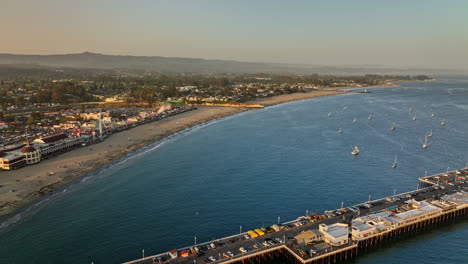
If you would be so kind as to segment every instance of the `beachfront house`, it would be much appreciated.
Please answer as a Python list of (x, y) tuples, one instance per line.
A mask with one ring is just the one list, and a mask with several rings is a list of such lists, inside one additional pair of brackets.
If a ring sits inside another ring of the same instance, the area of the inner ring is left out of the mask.
[(84, 139), (80, 137), (76, 137), (70, 138), (66, 133), (57, 134), (37, 139), (34, 140), (34, 145), (39, 151), (42, 157), (46, 157), (50, 155), (71, 150), (72, 149), (78, 147), (83, 143), (84, 143)]
[(16, 153), (5, 153), (1, 154), (3, 155), (0, 159), (0, 168), (3, 170), (15, 170), (23, 167), (26, 166), (26, 161), (25, 161), (23, 156)]

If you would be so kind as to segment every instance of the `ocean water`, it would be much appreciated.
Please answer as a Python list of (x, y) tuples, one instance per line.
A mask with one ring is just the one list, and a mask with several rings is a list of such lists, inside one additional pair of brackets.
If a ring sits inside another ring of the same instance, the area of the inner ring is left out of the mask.
[[(0, 263), (118, 263), (140, 257), (143, 249), (149, 255), (193, 244), (195, 235), (198, 243), (239, 232), (240, 226), (245, 230), (273, 224), (279, 215), (282, 221), (293, 220), (307, 211), (317, 212), (340, 207), (342, 201), (346, 207), (367, 200), (392, 195), (395, 189), (398, 193), (416, 189), (417, 177), (463, 167), (468, 161), (468, 80), (455, 79), (433, 82), (403, 83), (401, 87), (376, 88), (367, 94), (351, 94), (300, 101), (247, 112), (190, 129), (129, 155), (90, 174), (44, 199), (39, 203), (4, 221), (0, 226)], [(357, 259), (355, 263), (465, 263), (468, 258), (468, 226), (465, 221), (457, 224), (441, 228), (370, 253)], [(421, 147), (425, 135), (431, 128), (434, 133), (426, 150)], [(356, 144), (362, 152), (356, 157), (349, 154)], [(390, 168), (396, 154), (398, 158), (398, 169)], [(389, 130), (393, 122), (398, 126), (395, 131)], [(447, 126), (440, 126), (441, 119), (446, 119)], [(366, 119), (372, 113), (374, 120)], [(337, 132), (340, 127), (343, 131), (342, 135)], [(411, 120), (415, 113), (417, 121)]]

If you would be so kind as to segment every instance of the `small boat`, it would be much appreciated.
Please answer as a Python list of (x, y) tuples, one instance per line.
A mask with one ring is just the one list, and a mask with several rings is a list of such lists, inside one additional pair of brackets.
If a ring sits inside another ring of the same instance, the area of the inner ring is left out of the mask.
[(441, 121), (441, 125), (444, 126), (445, 126), (446, 122), (445, 119)]
[(367, 88), (366, 90), (365, 88), (364, 93), (368, 93)]
[(424, 150), (425, 149), (428, 147), (427, 136), (426, 134), (425, 141), (422, 146)]
[(427, 136), (430, 137), (432, 137), (433, 133), (432, 134), (432, 130), (430, 130)]
[(328, 114), (328, 116), (332, 116), (333, 115), (330, 111)]
[(408, 109), (411, 111), (413, 111), (413, 108), (411, 107)]
[(396, 126), (393, 122), (391, 129), (391, 130), (395, 130), (396, 128)]
[(398, 164), (397, 166), (397, 157), (395, 154), (395, 160), (393, 164), (392, 163), (392, 168), (397, 168)]
[(371, 116), (370, 114), (368, 117), (368, 120), (372, 120), (373, 118), (372, 114)]
[(360, 151), (358, 147), (356, 146), (352, 149), (354, 150), (350, 153), (353, 155), (358, 155)]
[(342, 108), (345, 110), (348, 110), (349, 108), (350, 107), (346, 106)]
[(340, 134), (344, 131), (340, 128), (339, 128), (338, 133), (340, 133)]
[(357, 122), (357, 118), (354, 118), (353, 121), (353, 123), (356, 123)]
[(432, 112), (431, 117), (434, 118), (435, 116), (434, 112), (433, 114)]
[(413, 115), (412, 120), (417, 120), (416, 115)]

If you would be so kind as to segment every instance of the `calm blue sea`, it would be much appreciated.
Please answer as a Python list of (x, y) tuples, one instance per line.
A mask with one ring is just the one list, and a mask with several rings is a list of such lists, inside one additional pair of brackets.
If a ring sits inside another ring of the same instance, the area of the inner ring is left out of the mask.
[[(468, 160), (468, 80), (454, 79), (434, 82), (403, 83), (401, 87), (377, 88), (366, 94), (351, 94), (300, 101), (247, 112), (191, 129), (145, 148), (97, 171), (77, 181), (4, 223), (0, 229), (0, 263), (52, 263), (56, 264), (117, 263), (140, 257), (143, 248), (148, 255), (192, 244), (196, 235), (198, 242), (238, 233), (241, 225), (245, 230), (275, 223), (279, 215), (282, 221), (292, 220), (308, 211), (317, 212), (340, 207), (342, 202), (347, 206), (367, 200), (370, 194), (373, 199), (416, 188), (418, 176), (464, 167)], [(355, 263), (465, 263), (468, 259), (468, 224), (463, 222), (424, 234), (363, 256)], [(433, 135), (426, 150), (421, 147), (426, 133), (432, 129)], [(362, 152), (355, 157), (350, 154), (356, 144)], [(396, 169), (390, 168), (396, 154), (400, 165)], [(389, 130), (393, 122), (398, 126), (395, 131)], [(446, 120), (446, 126), (439, 125), (442, 119)], [(366, 119), (372, 113), (374, 120)], [(343, 131), (342, 135), (337, 132), (340, 127)]]

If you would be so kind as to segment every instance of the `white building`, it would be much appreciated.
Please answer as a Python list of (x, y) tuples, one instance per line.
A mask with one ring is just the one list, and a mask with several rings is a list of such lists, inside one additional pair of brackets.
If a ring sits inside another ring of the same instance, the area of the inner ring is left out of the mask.
[(363, 221), (359, 219), (357, 219), (352, 222), (352, 230), (351, 232), (353, 241), (354, 240), (358, 240), (372, 235), (376, 233), (377, 233), (377, 228), (376, 230), (375, 224), (370, 221)]
[(41, 153), (33, 147), (30, 146), (29, 143), (27, 145), (23, 147), (20, 151), (20, 156), (21, 154), (26, 162), (27, 166), (28, 165), (37, 163), (41, 161)]
[(337, 223), (331, 225), (321, 224), (319, 226), (319, 230), (324, 236), (324, 241), (329, 244), (335, 246), (339, 246), (345, 244), (347, 244), (349, 240), (349, 229), (347, 224)]

